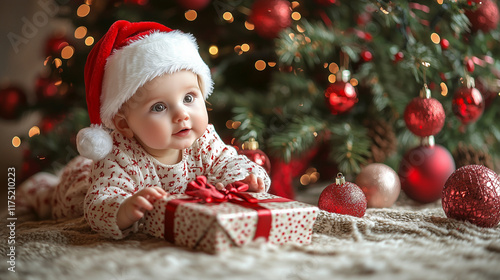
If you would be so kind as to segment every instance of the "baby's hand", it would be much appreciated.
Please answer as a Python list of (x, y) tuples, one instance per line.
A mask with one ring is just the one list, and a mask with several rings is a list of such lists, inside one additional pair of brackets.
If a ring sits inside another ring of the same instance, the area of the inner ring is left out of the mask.
[(149, 187), (141, 190), (125, 200), (120, 206), (117, 215), (117, 222), (118, 226), (121, 230), (125, 229), (129, 227), (134, 223), (143, 217), (145, 212), (153, 209), (153, 203), (158, 199), (165, 197), (168, 193), (166, 191), (158, 187)]
[[(249, 188), (248, 189), (249, 192), (265, 192), (265, 187), (263, 179), (262, 179), (258, 177), (254, 174), (251, 174), (239, 182), (241, 182), (247, 184), (248, 184)], [(216, 183), (215, 187), (220, 190), (224, 188), (224, 185), (221, 183)]]
[(254, 174), (251, 174), (248, 176), (243, 180), (240, 181), (247, 184), (248, 184), (249, 188), (248, 189), (249, 192), (265, 192), (265, 188), (264, 181), (262, 178), (258, 177)]

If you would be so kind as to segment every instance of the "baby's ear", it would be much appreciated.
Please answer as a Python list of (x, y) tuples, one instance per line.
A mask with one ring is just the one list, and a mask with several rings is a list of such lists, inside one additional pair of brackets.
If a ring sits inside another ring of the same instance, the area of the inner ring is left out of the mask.
[(128, 124), (126, 117), (120, 112), (116, 114), (113, 119), (113, 123), (116, 129), (117, 130), (126, 137), (129, 138), (133, 138), (134, 136), (134, 134), (132, 130)]

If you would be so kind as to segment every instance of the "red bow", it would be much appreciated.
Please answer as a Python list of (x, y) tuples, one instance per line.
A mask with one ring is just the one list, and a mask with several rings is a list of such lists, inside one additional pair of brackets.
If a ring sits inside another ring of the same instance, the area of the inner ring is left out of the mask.
[(248, 190), (249, 186), (242, 182), (235, 182), (229, 185), (225, 188), (221, 190), (216, 189), (213, 185), (207, 183), (207, 178), (204, 176), (198, 176), (195, 180), (189, 183), (185, 192), (185, 194), (189, 195), (196, 198), (200, 199), (207, 203), (211, 203), (214, 202), (218, 203), (225, 202), (245, 201), (249, 203), (258, 203), (259, 200), (248, 194), (242, 193)]

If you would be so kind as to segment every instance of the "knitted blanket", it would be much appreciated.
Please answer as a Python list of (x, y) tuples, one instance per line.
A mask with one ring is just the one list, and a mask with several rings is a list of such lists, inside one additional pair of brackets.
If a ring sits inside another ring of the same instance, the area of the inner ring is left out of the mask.
[[(481, 228), (469, 223), (448, 219), (438, 204), (423, 206), (400, 205), (384, 209), (369, 209), (363, 218), (320, 212), (315, 224), (312, 244), (305, 246), (294, 245), (278, 246), (256, 242), (247, 247), (234, 249), (222, 254), (212, 255), (175, 246), (164, 241), (139, 233), (120, 241), (106, 239), (93, 232), (83, 218), (60, 221), (47, 220), (35, 221), (28, 216), (18, 216), (13, 230), (6, 216), (2, 217), (0, 251), (0, 279), (104, 279), (108, 280), (159, 279), (368, 279), (500, 279), (500, 226), (493, 228)], [(13, 238), (15, 245), (8, 244)], [(13, 262), (12, 251), (15, 255)]]

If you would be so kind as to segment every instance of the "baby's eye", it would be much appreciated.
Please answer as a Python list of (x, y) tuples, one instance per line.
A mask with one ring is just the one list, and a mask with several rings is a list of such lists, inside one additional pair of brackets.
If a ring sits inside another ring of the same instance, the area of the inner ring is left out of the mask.
[(161, 112), (165, 110), (166, 110), (166, 106), (162, 103), (158, 103), (154, 104), (151, 108), (151, 111), (156, 112)]
[(187, 94), (184, 98), (184, 103), (192, 103), (194, 100), (194, 96), (191, 94)]

